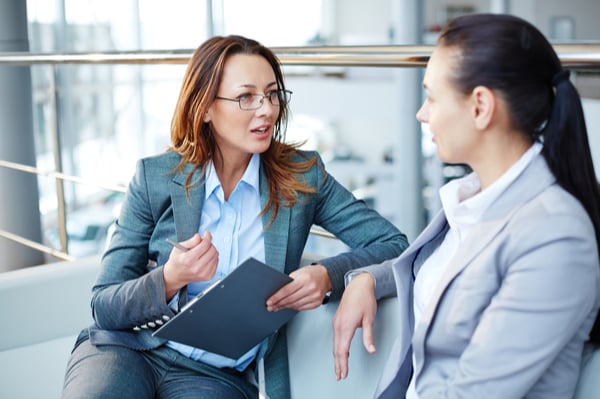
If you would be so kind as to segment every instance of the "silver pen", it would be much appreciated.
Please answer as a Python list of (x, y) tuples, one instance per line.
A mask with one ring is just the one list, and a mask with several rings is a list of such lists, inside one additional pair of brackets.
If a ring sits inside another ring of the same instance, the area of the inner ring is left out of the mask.
[(190, 249), (188, 248), (187, 248), (177, 242), (174, 241), (168, 238), (165, 240), (174, 247), (182, 251), (187, 251)]

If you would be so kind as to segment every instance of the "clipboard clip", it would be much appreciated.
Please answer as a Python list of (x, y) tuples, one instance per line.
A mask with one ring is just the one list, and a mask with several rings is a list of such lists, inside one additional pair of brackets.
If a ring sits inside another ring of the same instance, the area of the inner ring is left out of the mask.
[(190, 306), (205, 295), (207, 293), (214, 288), (220, 283), (221, 283), (222, 279), (217, 279), (212, 283), (195, 296), (192, 300), (188, 302), (181, 308), (180, 312), (184, 311), (184, 310)]

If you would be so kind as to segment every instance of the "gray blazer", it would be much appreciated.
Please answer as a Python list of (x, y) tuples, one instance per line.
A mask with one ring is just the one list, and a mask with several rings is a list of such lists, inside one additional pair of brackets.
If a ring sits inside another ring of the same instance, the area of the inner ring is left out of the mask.
[[(442, 211), (399, 258), (368, 268), (376, 277), (376, 296), (381, 297), (398, 293), (401, 331), (381, 378), (376, 394), (380, 398), (403, 398), (412, 372), (416, 374), (416, 388), (420, 399), (437, 398), (545, 398), (571, 398), (577, 382), (583, 346), (591, 329), (599, 307), (600, 269), (594, 229), (587, 214), (579, 202), (557, 184), (543, 157), (539, 155), (487, 210), (467, 241), (450, 261), (419, 324), (414, 327), (412, 290), (414, 277), (423, 262), (441, 242), (447, 229), (447, 221)], [(412, 370), (412, 353), (416, 357), (416, 368)]]
[[(177, 153), (169, 152), (160, 155), (139, 160), (109, 246), (102, 259), (102, 269), (93, 289), (92, 307), (95, 324), (83, 332), (79, 339), (89, 338), (93, 344), (116, 344), (139, 350), (148, 350), (162, 345), (165, 341), (151, 335), (152, 326), (164, 318), (174, 316), (174, 311), (167, 305), (162, 269), (172, 249), (165, 239), (186, 240), (198, 231), (204, 196), (204, 187), (199, 170), (193, 178), (198, 181), (187, 196), (184, 189), (185, 179), (194, 166), (188, 164), (182, 174), (172, 172), (181, 159)], [(343, 290), (343, 275), (347, 270), (398, 256), (407, 246), (406, 237), (387, 221), (344, 188), (331, 176), (326, 174), (321, 160), (315, 152), (301, 152), (298, 156), (317, 157), (317, 164), (300, 178), (316, 189), (316, 193), (300, 199), (293, 208), (281, 208), (273, 222), (264, 233), (266, 263), (287, 274), (298, 268), (310, 228), (314, 224), (322, 226), (354, 250), (319, 261), (328, 269), (333, 288), (332, 298), (340, 297)], [(272, 337), (265, 360), (267, 390), (272, 398), (285, 398), (289, 396), (289, 389), (285, 335), (284, 329)], [(259, 183), (262, 205), (266, 204), (268, 193), (265, 171), (261, 163)], [(269, 212), (262, 217), (264, 226), (268, 223), (270, 216)]]

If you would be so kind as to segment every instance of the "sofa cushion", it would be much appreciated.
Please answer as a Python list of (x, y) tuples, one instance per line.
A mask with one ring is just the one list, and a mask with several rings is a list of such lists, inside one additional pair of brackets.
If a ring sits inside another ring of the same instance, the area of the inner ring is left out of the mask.
[(66, 365), (77, 336), (73, 335), (46, 341), (9, 350), (0, 351), (0, 367), (2, 371), (0, 375), (0, 398), (31, 399), (45, 398), (51, 399), (60, 397)]

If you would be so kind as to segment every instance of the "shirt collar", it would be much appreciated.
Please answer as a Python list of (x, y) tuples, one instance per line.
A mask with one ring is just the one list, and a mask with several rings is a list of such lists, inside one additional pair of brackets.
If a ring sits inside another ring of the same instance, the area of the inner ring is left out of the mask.
[[(251, 158), (247, 167), (238, 185), (243, 182), (256, 190), (257, 194), (259, 191), (259, 179), (260, 157), (259, 153), (254, 153)], [(205, 192), (205, 199), (210, 197), (216, 189), (221, 188), (221, 183), (219, 180), (215, 170), (213, 161), (211, 160), (208, 164), (206, 169)]]
[(442, 204), (450, 225), (463, 224), (473, 224), (478, 222), (485, 211), (501, 194), (523, 171), (540, 152), (542, 148), (542, 143), (534, 143), (506, 172), (485, 190), (481, 192), (481, 186), (480, 181), (477, 175), (473, 173), (462, 178), (454, 180), (443, 186), (440, 190), (440, 195)]

